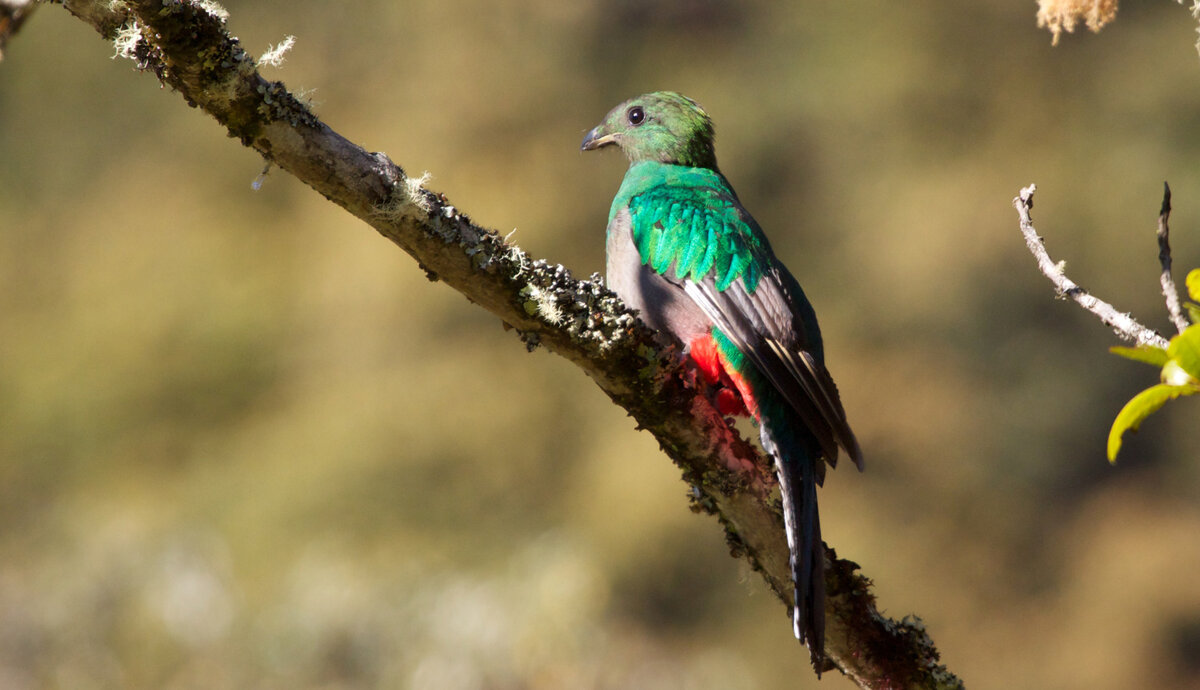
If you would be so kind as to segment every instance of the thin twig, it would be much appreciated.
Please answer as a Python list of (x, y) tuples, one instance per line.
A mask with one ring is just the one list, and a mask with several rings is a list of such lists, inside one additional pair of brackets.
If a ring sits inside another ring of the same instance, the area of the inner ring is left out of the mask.
[(1030, 215), (1036, 184), (1020, 190), (1019, 196), (1012, 201), (1019, 215), (1021, 230), (1025, 237), (1027, 246), (1036, 259), (1039, 269), (1054, 285), (1060, 297), (1069, 297), (1083, 308), (1097, 316), (1102, 322), (1111, 327), (1118, 336), (1140, 344), (1167, 348), (1168, 342), (1162, 335), (1138, 322), (1127, 313), (1120, 312), (1110, 304), (1097, 298), (1066, 277), (1063, 262), (1056, 263), (1050, 258), (1042, 240), (1033, 226)]
[(1172, 261), (1169, 240), (1169, 227), (1168, 222), (1171, 209), (1171, 192), (1168, 184), (1164, 181), (1164, 192), (1157, 229), (1157, 234), (1160, 252), (1159, 259), (1162, 266), (1162, 272), (1160, 280), (1166, 304), (1170, 317), (1178, 332), (1182, 333), (1190, 324), (1182, 312), (1178, 291), (1171, 275), (1171, 269)]

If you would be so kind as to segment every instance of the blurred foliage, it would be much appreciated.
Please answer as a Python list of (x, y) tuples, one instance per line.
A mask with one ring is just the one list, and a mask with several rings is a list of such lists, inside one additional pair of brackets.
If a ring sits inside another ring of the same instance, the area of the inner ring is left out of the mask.
[[(570, 364), (525, 348), (492, 317), (436, 283), (378, 235), (276, 170), (253, 192), (262, 161), (147, 75), (136, 74), (84, 25), (52, 5), (37, 13), (8, 47), (0, 76), (0, 688), (817, 688), (780, 605), (745, 564), (729, 558), (719, 526), (691, 514), (676, 469)], [(1120, 466), (1102, 462), (1111, 413), (1142, 386), (1142, 371), (1105, 355), (1113, 336), (1082, 310), (1056, 300), (1023, 246), (1010, 201), (1022, 185), (1039, 184), (1039, 228), (1076, 279), (1098, 295), (1165, 327), (1154, 230), (1161, 181), (1176, 189), (1175, 261), (1200, 263), (1200, 71), (1191, 16), (1177, 3), (1128, 3), (1102, 35), (1067, 35), (1055, 49), (1035, 24), (1032, 2), (800, 3), (713, 0), (345, 3), (263, 0), (228, 2), (231, 29), (255, 55), (295, 34), (296, 47), (270, 75), (306, 92), (329, 125), (370, 149), (384, 151), (480, 221), (583, 276), (603, 268), (602, 226), (625, 165), (618, 155), (579, 155), (580, 138), (617, 101), (653, 89), (682, 90), (715, 116), (721, 165), (819, 309), (831, 367), (867, 456), (867, 472), (834, 471), (821, 495), (826, 540), (865, 568), (890, 616), (920, 614), (951, 668), (974, 688), (1185, 688), (1200, 685), (1200, 467), (1194, 445), (1196, 398), (1165, 408), (1124, 444)], [(851, 687), (834, 673), (821, 687)]]

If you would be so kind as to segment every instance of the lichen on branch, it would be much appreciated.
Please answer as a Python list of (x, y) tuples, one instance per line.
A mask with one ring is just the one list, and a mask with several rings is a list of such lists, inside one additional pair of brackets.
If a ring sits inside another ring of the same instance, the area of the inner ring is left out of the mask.
[(1052, 34), (1052, 44), (1057, 45), (1062, 33), (1073, 33), (1078, 24), (1083, 23), (1090, 31), (1097, 32), (1116, 17), (1118, 6), (1118, 0), (1038, 0), (1037, 24), (1039, 28), (1047, 28)]

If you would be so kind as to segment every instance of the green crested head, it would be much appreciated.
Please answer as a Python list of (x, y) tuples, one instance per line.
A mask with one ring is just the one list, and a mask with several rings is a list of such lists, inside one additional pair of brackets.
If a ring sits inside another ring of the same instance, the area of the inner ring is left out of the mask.
[(717, 170), (717, 166), (713, 144), (714, 132), (711, 120), (702, 108), (692, 100), (678, 93), (662, 91), (642, 95), (624, 102), (609, 112), (602, 122), (587, 134), (581, 146), (581, 150), (588, 151), (612, 144), (619, 146), (632, 163), (651, 161)]

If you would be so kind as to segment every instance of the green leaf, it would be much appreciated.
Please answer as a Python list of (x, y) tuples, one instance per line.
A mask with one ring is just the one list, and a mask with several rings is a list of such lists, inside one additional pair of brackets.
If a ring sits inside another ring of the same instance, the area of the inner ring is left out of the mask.
[(1196, 302), (1200, 302), (1200, 269), (1193, 269), (1188, 274), (1186, 278), (1186, 284), (1189, 295), (1192, 300)]
[(1145, 363), (1158, 367), (1162, 367), (1167, 363), (1169, 356), (1166, 349), (1159, 347), (1148, 345), (1140, 345), (1136, 347), (1113, 346), (1109, 348), (1112, 353), (1128, 359)]
[(1200, 305), (1192, 303), (1186, 303), (1185, 306), (1188, 311), (1189, 319), (1193, 324), (1200, 323)]
[(1118, 414), (1110, 430), (1107, 447), (1108, 460), (1114, 463), (1121, 446), (1123, 435), (1128, 431), (1136, 431), (1145, 419), (1163, 406), (1167, 401), (1182, 396), (1200, 393), (1200, 385), (1193, 384), (1180, 386), (1163, 384), (1158, 384), (1143, 391), (1130, 400)]
[(1200, 324), (1194, 324), (1186, 329), (1180, 334), (1171, 339), (1167, 352), (1170, 359), (1176, 361), (1181, 368), (1194, 380), (1200, 380)]

